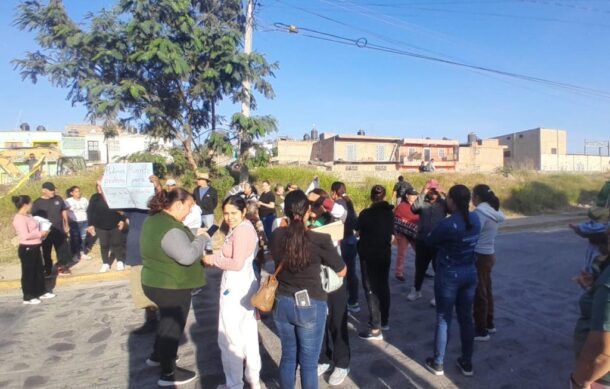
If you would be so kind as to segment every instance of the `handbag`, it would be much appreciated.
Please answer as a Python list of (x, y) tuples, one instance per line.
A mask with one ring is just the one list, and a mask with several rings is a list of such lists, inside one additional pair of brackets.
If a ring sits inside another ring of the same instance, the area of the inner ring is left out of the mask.
[(274, 273), (262, 284), (257, 292), (251, 297), (250, 301), (253, 306), (262, 312), (268, 312), (272, 310), (274, 304), (276, 292), (279, 285), (277, 280), (277, 276), (283, 268), (283, 260), (276, 269)]
[(410, 239), (415, 239), (417, 235), (418, 231), (418, 225), (415, 223), (409, 222), (403, 219), (394, 216), (394, 231), (403, 235)]
[(333, 292), (339, 289), (343, 284), (343, 277), (339, 277), (336, 272), (329, 267), (325, 265), (321, 265), (320, 277), (323, 290), (327, 293)]

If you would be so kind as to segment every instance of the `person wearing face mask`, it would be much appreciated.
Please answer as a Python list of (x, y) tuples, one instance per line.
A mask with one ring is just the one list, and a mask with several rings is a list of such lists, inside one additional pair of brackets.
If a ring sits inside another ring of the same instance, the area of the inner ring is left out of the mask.
[(201, 259), (205, 245), (210, 239), (203, 229), (197, 230), (197, 236), (182, 222), (190, 212), (194, 202), (192, 195), (179, 187), (169, 192), (162, 190), (155, 194), (149, 202), (150, 215), (143, 224), (140, 240), (140, 247), (143, 264), (141, 275), (142, 285), (144, 293), (159, 309), (160, 318), (152, 354), (145, 362), (150, 366), (160, 366), (161, 370), (158, 386), (177, 386), (194, 381), (197, 377), (197, 373), (176, 366), (177, 349), (186, 323), (191, 303), (191, 292), (193, 288), (199, 288), (205, 286), (205, 274)]
[(246, 217), (246, 203), (244, 199), (236, 195), (224, 200), (222, 207), (224, 221), (229, 228), (223, 246), (219, 253), (205, 256), (203, 261), (206, 265), (218, 267), (223, 270), (220, 291), (218, 331), (218, 343), (221, 350), (221, 358), (226, 381), (222, 388), (244, 388), (244, 360), (245, 362), (245, 377), (252, 389), (260, 388), (260, 378), (261, 360), (259, 351), (258, 332), (255, 310), (249, 301), (259, 288), (253, 265), (258, 249), (258, 237), (257, 232), (252, 224)]

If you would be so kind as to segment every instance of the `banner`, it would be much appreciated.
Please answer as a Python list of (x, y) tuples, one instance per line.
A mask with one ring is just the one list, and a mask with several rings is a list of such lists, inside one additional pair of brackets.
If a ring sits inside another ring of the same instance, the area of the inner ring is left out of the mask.
[(154, 185), (150, 183), (149, 178), (153, 173), (152, 163), (111, 163), (106, 165), (102, 182), (102, 191), (110, 209), (123, 209), (127, 208), (148, 209), (147, 204), (149, 200), (154, 194)]

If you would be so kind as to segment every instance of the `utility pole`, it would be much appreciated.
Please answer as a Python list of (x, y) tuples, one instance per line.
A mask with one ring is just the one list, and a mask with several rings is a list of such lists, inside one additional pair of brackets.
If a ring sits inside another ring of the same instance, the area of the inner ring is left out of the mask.
[[(244, 53), (249, 55), (252, 51), (252, 45), (253, 23), (253, 19), (254, 5), (255, 0), (248, 0), (246, 18), (244, 46)], [(243, 102), (242, 101), (241, 111), (244, 116), (249, 117), (250, 115), (250, 101), (251, 85), (250, 80), (246, 78), (242, 83), (244, 90), (245, 94), (245, 98)]]

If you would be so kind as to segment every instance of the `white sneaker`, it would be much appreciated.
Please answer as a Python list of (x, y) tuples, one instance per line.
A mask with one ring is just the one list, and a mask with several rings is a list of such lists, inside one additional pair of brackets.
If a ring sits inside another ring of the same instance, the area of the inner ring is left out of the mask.
[(88, 255), (81, 251), (80, 254), (80, 258), (83, 259), (87, 260), (91, 259), (91, 256)]
[(99, 271), (100, 273), (104, 273), (109, 271), (110, 267), (108, 264), (103, 264)]
[(51, 299), (56, 297), (56, 295), (52, 293), (48, 292), (44, 294), (40, 296), (39, 295), (39, 299)]
[(390, 325), (388, 324), (384, 325), (380, 325), (382, 326), (380, 327), (382, 331), (390, 331)]
[(430, 301), (430, 306), (435, 307), (436, 307), (436, 302), (435, 298), (432, 298)]
[(318, 366), (317, 370), (318, 376), (320, 376), (327, 372), (330, 368), (330, 364), (325, 363), (323, 364), (318, 364)]
[(124, 266), (124, 262), (120, 261), (117, 261), (117, 269), (115, 270), (119, 271), (123, 271), (125, 267)]
[(350, 371), (349, 368), (341, 368), (335, 367), (328, 381), (330, 386), (336, 386), (342, 384), (345, 379)]
[(422, 295), (421, 291), (417, 291), (413, 286), (411, 289), (411, 290), (407, 296), (407, 300), (410, 301), (414, 301), (422, 297)]
[(28, 305), (34, 305), (42, 303), (40, 302), (42, 301), (37, 298), (34, 298), (29, 300), (25, 300), (24, 299), (23, 304)]

